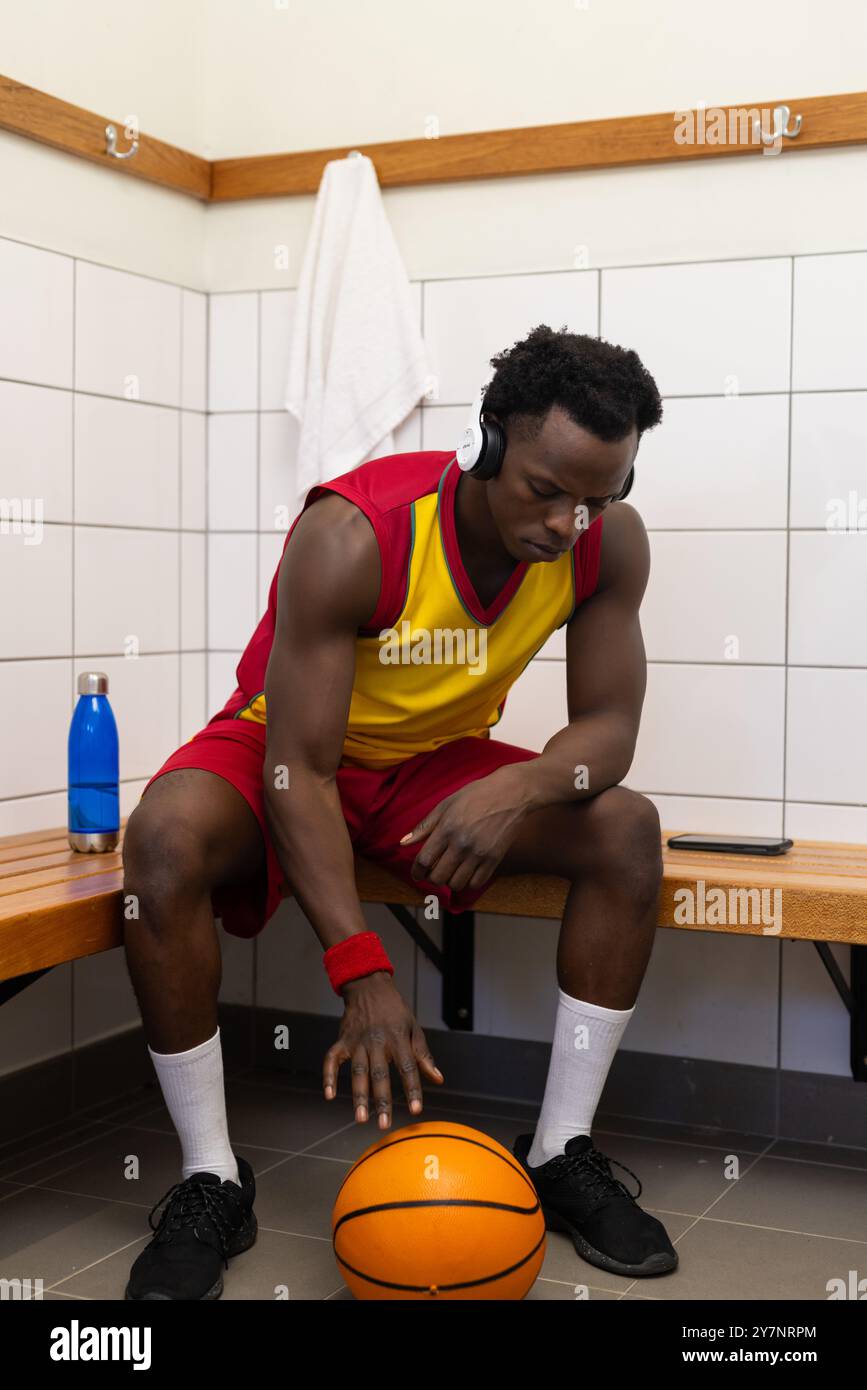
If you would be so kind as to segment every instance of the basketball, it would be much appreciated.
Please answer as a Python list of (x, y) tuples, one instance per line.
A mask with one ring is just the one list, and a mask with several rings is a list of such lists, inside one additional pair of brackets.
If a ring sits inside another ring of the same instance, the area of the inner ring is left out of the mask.
[(333, 1246), (340, 1270), (356, 1299), (521, 1300), (527, 1293), (539, 1272), (545, 1254), (545, 1224), (536, 1191), (520, 1164), (504, 1147), (479, 1130), (451, 1122), (427, 1122), (407, 1126), (374, 1143), (352, 1165), (338, 1193), (332, 1213)]

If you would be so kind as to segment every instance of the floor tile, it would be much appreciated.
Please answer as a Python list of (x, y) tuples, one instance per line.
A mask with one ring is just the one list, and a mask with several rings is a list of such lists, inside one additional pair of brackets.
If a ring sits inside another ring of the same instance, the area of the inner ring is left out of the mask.
[(739, 1180), (729, 1183), (725, 1195), (708, 1214), (711, 1218), (865, 1242), (862, 1261), (867, 1270), (867, 1170), (811, 1164), (767, 1156), (755, 1162)]
[[(234, 1147), (247, 1144), (289, 1152), (303, 1150), (354, 1120), (351, 1100), (338, 1097), (329, 1102), (318, 1093), (288, 1092), (281, 1088), (257, 1084), (246, 1079), (226, 1082), (225, 1091), (230, 1138)], [(149, 1128), (174, 1135), (175, 1129), (168, 1111), (161, 1101), (139, 1121)]]
[(438, 1110), (434, 1113), (425, 1111), (418, 1117), (411, 1115), (407, 1108), (394, 1107), (392, 1127), (387, 1131), (378, 1130), (373, 1119), (363, 1123), (355, 1122), (351, 1114), (349, 1127), (314, 1145), (309, 1151), (313, 1155), (345, 1159), (352, 1162), (387, 1134), (394, 1134), (408, 1124), (423, 1123), (434, 1125), (445, 1122), (458, 1124), (477, 1130), (495, 1140), (511, 1153), (513, 1144), (518, 1135), (527, 1131), (527, 1121), (476, 1115), (462, 1111)]
[(616, 1116), (598, 1113), (593, 1126), (594, 1134), (619, 1134), (640, 1138), (650, 1138), (730, 1150), (735, 1145), (740, 1152), (758, 1153), (765, 1150), (772, 1141), (771, 1136), (749, 1135), (715, 1128), (676, 1124), (637, 1117)]
[[(260, 1229), (256, 1242), (249, 1250), (231, 1259), (228, 1268), (223, 1270), (224, 1288), (222, 1299), (230, 1301), (275, 1300), (278, 1291), (290, 1301), (323, 1299), (342, 1285), (329, 1242), (290, 1237)], [(122, 1299), (131, 1265), (141, 1247), (120, 1252), (64, 1282), (63, 1291), (92, 1299)]]
[(784, 1139), (775, 1140), (769, 1155), (778, 1158), (786, 1158), (797, 1159), (813, 1163), (867, 1169), (867, 1148), (856, 1148)]
[(26, 1188), (0, 1201), (0, 1278), (42, 1278), (45, 1292), (52, 1284), (127, 1246), (126, 1262), (131, 1262), (147, 1230), (146, 1213), (140, 1207), (82, 1196), (59, 1194), (36, 1188)]
[(259, 1224), (273, 1230), (301, 1236), (317, 1236), (331, 1241), (331, 1212), (339, 1189), (349, 1169), (350, 1164), (328, 1158), (302, 1155), (286, 1160), (257, 1178), (256, 1214)]
[(662, 1299), (741, 1301), (766, 1300), (828, 1300), (828, 1280), (848, 1277), (848, 1270), (867, 1270), (864, 1245), (853, 1242), (792, 1234), (703, 1218), (690, 1228), (676, 1243), (680, 1260), (678, 1269), (669, 1276), (655, 1281), (654, 1294)]
[[(121, 1127), (104, 1131), (52, 1157), (44, 1157), (24, 1166), (7, 1180), (102, 1199), (108, 1199), (135, 1204), (147, 1211), (181, 1178), (181, 1150), (177, 1136), (133, 1127)], [(273, 1160), (273, 1154), (245, 1146), (235, 1149), (249, 1160), (255, 1172)], [(130, 1158), (138, 1159), (138, 1176), (126, 1177), (131, 1170)]]
[(718, 1150), (659, 1140), (629, 1138), (618, 1135), (596, 1135), (594, 1130), (594, 1141), (599, 1151), (629, 1169), (629, 1174), (612, 1162), (611, 1171), (635, 1196), (639, 1189), (631, 1174), (635, 1174), (641, 1185), (639, 1204), (643, 1207), (698, 1216), (728, 1188), (724, 1165), (730, 1156), (737, 1156), (742, 1176), (756, 1159), (756, 1155), (736, 1148)]
[[(528, 1301), (573, 1301), (585, 1289), (589, 1300), (827, 1299), (829, 1280), (867, 1272), (867, 1151), (600, 1115), (592, 1133), (598, 1150), (635, 1172), (643, 1187), (638, 1203), (662, 1221), (680, 1254), (680, 1267), (673, 1274), (639, 1280), (610, 1275), (581, 1260), (567, 1236), (549, 1232), (542, 1274), (528, 1295)], [(149, 1238), (148, 1211), (180, 1177), (180, 1145), (156, 1081), (122, 1098), (96, 1105), (0, 1148), (0, 1277), (43, 1278), (44, 1296), (67, 1303), (98, 1298), (122, 1299), (130, 1265)], [(348, 1087), (332, 1103), (324, 1100), (318, 1078), (303, 1081), (263, 1069), (246, 1069), (226, 1081), (231, 1138), (257, 1174), (258, 1243), (229, 1264), (223, 1298), (272, 1300), (285, 1289), (289, 1300), (351, 1300), (331, 1248), (331, 1210), (340, 1185), (356, 1158), (372, 1145), (419, 1120), (397, 1099), (390, 1131), (355, 1123)], [(534, 1130), (538, 1107), (427, 1089), (420, 1122), (467, 1124), (511, 1149), (516, 1135)], [(727, 1179), (725, 1165), (730, 1154), (738, 1156), (741, 1178)], [(141, 1175), (132, 1181), (123, 1175), (130, 1155), (138, 1157)], [(634, 1179), (612, 1162), (612, 1173), (634, 1192)]]

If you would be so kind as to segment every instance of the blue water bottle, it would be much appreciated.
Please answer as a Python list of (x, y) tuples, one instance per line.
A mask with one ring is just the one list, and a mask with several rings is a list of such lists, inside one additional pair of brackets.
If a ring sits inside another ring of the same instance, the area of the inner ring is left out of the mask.
[(117, 726), (108, 698), (108, 676), (100, 671), (79, 674), (77, 684), (78, 698), (70, 728), (68, 744), (68, 839), (71, 849), (82, 852), (108, 852), (116, 847), (119, 834), (119, 770)]

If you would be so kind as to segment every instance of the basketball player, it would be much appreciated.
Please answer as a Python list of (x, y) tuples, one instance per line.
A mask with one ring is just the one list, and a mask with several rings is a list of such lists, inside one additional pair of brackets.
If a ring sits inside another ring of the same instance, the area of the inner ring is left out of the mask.
[[(253, 1170), (230, 1147), (216, 1006), (222, 968), (214, 914), (229, 933), (248, 938), (262, 930), (289, 884), (319, 939), (331, 984), (346, 1004), (337, 1039), (323, 1060), (324, 1097), (335, 1097), (341, 1064), (349, 1062), (356, 1121), (376, 1115), (380, 1133), (392, 1123), (389, 1064), (394, 1064), (413, 1117), (422, 1113), (422, 1083), (444, 1082), (421, 1029), (392, 982), (392, 968), (378, 935), (368, 932), (354, 884), (353, 848), (437, 898), (446, 910), (468, 910), (494, 874), (547, 873), (570, 880), (559, 942), (555, 1033), (539, 1122), (514, 1148), (539, 1192), (549, 1228), (567, 1231), (585, 1261), (615, 1273), (638, 1277), (674, 1270), (678, 1258), (661, 1223), (642, 1209), (591, 1140), (591, 1125), (609, 1068), (632, 1013), (654, 940), (661, 865), (659, 820), (652, 802), (621, 785), (632, 760), (647, 679), (638, 613), (650, 569), (647, 536), (637, 511), (617, 499), (628, 491), (641, 434), (663, 418), (658, 388), (634, 351), (542, 325), (497, 358), (474, 428), (458, 452), (427, 451), (379, 458), (310, 491), (287, 537), (266, 610), (237, 667), (237, 689), (221, 710), (154, 775), (130, 819), (124, 843), (125, 892), (139, 898), (139, 918), (124, 923), (127, 958), (155, 1070), (182, 1147), (182, 1178), (162, 1200), (157, 1232), (132, 1265), (128, 1299), (219, 1298), (224, 1265), (256, 1240)], [(492, 739), (510, 686), (553, 631), (566, 625), (568, 720), (539, 753)], [(443, 656), (442, 634), (463, 634), (459, 655)]]

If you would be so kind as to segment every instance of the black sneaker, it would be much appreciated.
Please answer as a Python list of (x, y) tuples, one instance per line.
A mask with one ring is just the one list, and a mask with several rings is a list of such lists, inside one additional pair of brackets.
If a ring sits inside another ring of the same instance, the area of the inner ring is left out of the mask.
[[(253, 1209), (255, 1181), (252, 1169), (244, 1158), (235, 1155), (239, 1171), (240, 1185), (210, 1172), (198, 1172), (172, 1187), (152, 1208), (148, 1218), (154, 1237), (141, 1252), (132, 1266), (125, 1294), (126, 1300), (216, 1300), (223, 1291), (222, 1268), (228, 1266), (228, 1259), (251, 1247), (257, 1238), (257, 1222)], [(153, 1215), (162, 1205), (163, 1209), (157, 1227), (153, 1223)]]
[(616, 1164), (635, 1177), (640, 1189), (635, 1197), (610, 1172), (610, 1160), (594, 1147), (590, 1135), (579, 1135), (568, 1140), (563, 1153), (536, 1167), (526, 1163), (534, 1136), (527, 1134), (518, 1137), (512, 1151), (530, 1176), (538, 1194), (548, 1230), (567, 1232), (580, 1256), (589, 1263), (613, 1273), (631, 1276), (648, 1276), (674, 1271), (679, 1259), (661, 1223), (636, 1204), (641, 1192), (641, 1181), (623, 1165)]

